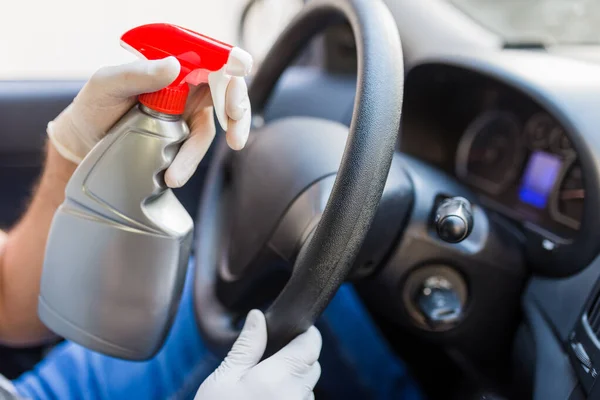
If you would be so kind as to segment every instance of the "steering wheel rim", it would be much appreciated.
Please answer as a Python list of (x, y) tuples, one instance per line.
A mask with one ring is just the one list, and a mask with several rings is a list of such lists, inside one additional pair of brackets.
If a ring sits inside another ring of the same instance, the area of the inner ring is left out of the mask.
[[(371, 224), (384, 188), (399, 132), (402, 106), (404, 76), (401, 44), (395, 21), (382, 0), (312, 0), (281, 35), (270, 51), (252, 83), (249, 94), (254, 113), (262, 113), (279, 78), (303, 47), (315, 36), (326, 28), (345, 19), (351, 25), (357, 46), (358, 70), (357, 90), (352, 121), (344, 153), (330, 198), (312, 237), (299, 253), (291, 276), (285, 287), (266, 312), (269, 341), (265, 356), (274, 353), (312, 325), (325, 308), (347, 276)], [(219, 185), (208, 184), (203, 197), (197, 227), (195, 305), (199, 327), (209, 347), (230, 345), (238, 333), (233, 326), (232, 317), (218, 302), (215, 295), (216, 263), (220, 262), (217, 256), (206, 255), (202, 250), (210, 247), (210, 236), (206, 232), (208, 222), (202, 219), (209, 207), (214, 206)], [(224, 184), (221, 163), (231, 154), (221, 142), (207, 179)]]

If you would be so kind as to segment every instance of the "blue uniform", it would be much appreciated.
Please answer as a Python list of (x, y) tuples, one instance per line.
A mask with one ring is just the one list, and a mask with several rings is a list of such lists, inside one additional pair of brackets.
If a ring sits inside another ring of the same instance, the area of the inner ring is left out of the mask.
[[(66, 342), (56, 347), (33, 371), (26, 373), (14, 382), (20, 395), (33, 399), (88, 399), (92, 400), (151, 399), (192, 399), (201, 383), (214, 371), (221, 361), (209, 352), (202, 342), (195, 320), (192, 298), (192, 273), (189, 273), (179, 311), (164, 347), (153, 359), (143, 362), (124, 361), (92, 352), (74, 343)], [(323, 335), (323, 348), (320, 360), (323, 374), (317, 387), (317, 394), (332, 399), (393, 399), (416, 400), (422, 398), (401, 361), (394, 356), (380, 335), (353, 289), (350, 285), (344, 285), (324, 313), (317, 325)]]

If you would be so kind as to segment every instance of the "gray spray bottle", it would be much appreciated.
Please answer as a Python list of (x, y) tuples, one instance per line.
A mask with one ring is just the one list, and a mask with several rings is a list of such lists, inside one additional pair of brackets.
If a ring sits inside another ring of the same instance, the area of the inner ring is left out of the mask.
[(172, 55), (178, 58), (181, 65), (181, 74), (172, 85), (157, 92), (140, 95), (139, 103), (127, 113), (85, 158), (75, 171), (66, 188), (66, 198), (55, 214), (47, 244), (38, 307), (39, 316), (48, 327), (59, 335), (96, 351), (116, 357), (134, 360), (148, 359), (161, 348), (176, 312), (183, 287), (192, 240), (193, 220), (164, 182), (163, 174), (190, 131), (182, 116), (189, 90), (188, 84), (209, 83), (218, 121), (226, 130), (225, 92), (231, 76), (245, 76), (251, 68), (251, 57), (242, 50), (170, 24), (151, 24), (135, 28), (122, 35), (121, 42), (124, 47), (148, 59), (157, 59)]

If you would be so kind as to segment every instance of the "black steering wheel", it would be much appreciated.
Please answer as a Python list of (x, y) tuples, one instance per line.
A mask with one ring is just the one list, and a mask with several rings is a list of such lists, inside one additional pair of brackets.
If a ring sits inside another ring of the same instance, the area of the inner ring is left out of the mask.
[[(343, 155), (327, 205), (310, 237), (298, 252), (289, 280), (266, 312), (269, 341), (267, 354), (272, 354), (312, 325), (323, 311), (347, 276), (370, 227), (385, 185), (399, 133), (404, 79), (402, 49), (395, 21), (382, 0), (312, 0), (275, 42), (250, 87), (250, 98), (254, 113), (261, 114), (276, 83), (286, 68), (311, 39), (331, 25), (346, 21), (352, 28), (357, 46), (358, 72), (357, 90), (352, 120)], [(221, 140), (211, 165), (196, 224), (197, 228), (195, 284), (195, 301), (198, 324), (208, 346), (219, 353), (229, 348), (239, 333), (236, 323), (240, 316), (220, 298), (221, 286), (237, 282), (250, 281), (249, 270), (232, 271), (229, 267), (232, 218), (236, 218), (234, 210), (236, 202), (243, 201), (234, 187), (236, 178), (231, 176), (237, 157), (244, 157), (245, 150), (239, 154), (228, 150)], [(296, 120), (293, 127), (297, 132), (340, 128), (320, 122)], [(273, 131), (290, 129), (290, 125), (270, 124), (253, 134), (258, 137), (266, 130)], [(257, 292), (264, 289), (254, 286), (251, 291)]]

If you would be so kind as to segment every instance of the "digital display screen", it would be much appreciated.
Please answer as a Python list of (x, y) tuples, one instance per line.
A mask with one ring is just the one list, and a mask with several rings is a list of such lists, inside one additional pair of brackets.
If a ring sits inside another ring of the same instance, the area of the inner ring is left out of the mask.
[(561, 167), (562, 160), (556, 155), (541, 151), (534, 151), (530, 157), (524, 173), (519, 191), (519, 197), (521, 201), (528, 204), (541, 209), (545, 208)]

